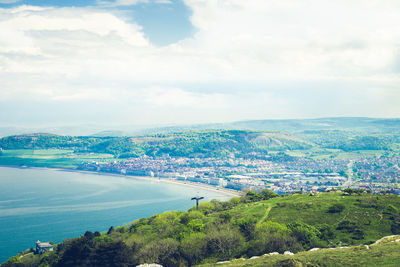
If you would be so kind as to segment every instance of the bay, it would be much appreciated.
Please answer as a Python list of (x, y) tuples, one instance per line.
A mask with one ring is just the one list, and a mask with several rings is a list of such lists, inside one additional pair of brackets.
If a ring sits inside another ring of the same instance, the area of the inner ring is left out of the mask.
[(134, 179), (121, 176), (76, 172), (39, 168), (20, 168), (0, 167), (0, 263), (21, 251), (31, 248), (37, 240), (60, 242), (65, 239), (83, 235), (85, 231), (107, 231), (110, 226), (117, 226), (129, 223), (137, 219), (170, 210), (187, 210), (193, 206), (194, 202), (189, 199), (194, 196), (204, 196), (206, 200), (216, 199), (223, 200), (231, 198), (222, 192), (215, 191), (197, 187), (161, 182), (157, 179), (151, 180)]

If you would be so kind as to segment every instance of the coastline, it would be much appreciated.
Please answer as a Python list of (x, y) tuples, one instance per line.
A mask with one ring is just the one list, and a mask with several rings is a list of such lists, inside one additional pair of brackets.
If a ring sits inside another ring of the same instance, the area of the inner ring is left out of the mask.
[(125, 175), (121, 174), (104, 172), (73, 169), (64, 168), (46, 167), (25, 166), (11, 165), (0, 165), (0, 167), (16, 168), (21, 169), (43, 169), (57, 171), (71, 172), (87, 174), (94, 174), (108, 176), (114, 176), (121, 177), (129, 179), (133, 179), (149, 181), (154, 182), (160, 182), (179, 185), (192, 187), (193, 188), (201, 188), (201, 189), (213, 192), (217, 192), (221, 194), (225, 195), (229, 197), (239, 197), (244, 194), (241, 191), (213, 186), (213, 185), (199, 183), (187, 181), (182, 181), (174, 179), (145, 176), (141, 176)]

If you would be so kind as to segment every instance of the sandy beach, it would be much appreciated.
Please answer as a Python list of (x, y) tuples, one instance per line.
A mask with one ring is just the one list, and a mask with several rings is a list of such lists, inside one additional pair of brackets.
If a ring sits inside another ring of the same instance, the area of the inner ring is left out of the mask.
[(160, 182), (174, 184), (182, 185), (192, 187), (199, 188), (210, 191), (215, 192), (229, 196), (233, 197), (236, 196), (241, 196), (243, 193), (240, 191), (224, 188), (214, 186), (206, 184), (199, 183), (187, 181), (182, 181), (174, 179), (144, 176), (140, 176), (126, 175), (112, 173), (92, 171), (80, 170), (76, 170), (57, 168), (46, 168), (51, 169), (62, 171), (64, 171), (86, 173), (102, 175), (111, 176), (115, 176), (127, 178), (132, 179), (147, 180), (145, 181)]

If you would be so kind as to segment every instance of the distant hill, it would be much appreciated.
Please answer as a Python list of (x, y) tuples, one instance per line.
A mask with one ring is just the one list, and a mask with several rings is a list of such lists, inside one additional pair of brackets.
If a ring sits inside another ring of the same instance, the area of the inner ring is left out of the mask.
[(400, 119), (396, 118), (385, 119), (381, 118), (351, 117), (335, 117), (331, 118), (303, 119), (287, 119), (249, 120), (226, 123), (217, 123), (165, 126), (131, 125), (112, 126), (100, 125), (83, 125), (52, 127), (8, 127), (4, 126), (0, 127), (0, 137), (5, 136), (25, 134), (33, 132), (47, 132), (60, 135), (85, 136), (89, 135), (98, 136), (121, 136), (144, 135), (160, 133), (167, 133), (187, 131), (195, 131), (217, 129), (233, 130), (238, 129), (242, 130), (273, 131), (295, 133), (313, 130), (332, 130), (351, 131), (366, 134), (371, 134), (392, 133), (400, 130)]
[(97, 133), (89, 135), (95, 137), (118, 137), (127, 136), (127, 133), (123, 132), (124, 131), (112, 130), (108, 130), (106, 131), (101, 131)]
[(332, 130), (351, 131), (364, 134), (369, 134), (392, 133), (396, 131), (400, 131), (400, 119), (386, 119), (376, 118), (354, 117), (337, 117), (335, 118), (300, 119), (253, 120), (240, 121), (229, 123), (199, 124), (195, 125), (152, 128), (144, 129), (137, 132), (140, 133), (163, 133), (194, 130), (221, 129), (237, 129), (246, 130), (269, 131), (276, 131), (292, 133), (296, 133), (304, 131), (319, 130)]
[(118, 158), (138, 157), (143, 155), (154, 156), (211, 157), (265, 157), (271, 152), (277, 151), (286, 152), (284, 151), (319, 149), (319, 150), (330, 149), (340, 150), (345, 152), (366, 150), (387, 151), (398, 151), (400, 147), (400, 132), (386, 133), (363, 133), (351, 130), (306, 130), (292, 133), (288, 132), (245, 130), (195, 130), (197, 131), (168, 132), (142, 135), (124, 136), (122, 132), (116, 131), (99, 132), (98, 134), (90, 136), (67, 136), (43, 133), (18, 135), (0, 138), (0, 148), (7, 150), (14, 149), (65, 149), (72, 150), (77, 153), (100, 153), (111, 154)]
[(304, 119), (288, 120), (263, 120), (245, 121), (235, 122), (229, 125), (236, 128), (259, 130), (269, 130), (291, 132), (296, 132), (308, 130), (349, 130), (372, 133), (392, 132), (392, 131), (400, 129), (400, 119), (381, 119), (357, 117), (339, 117), (337, 118)]
[[(142, 263), (158, 263), (164, 266), (190, 266), (200, 264), (214, 266), (217, 261), (233, 261), (227, 266), (358, 266), (362, 263), (371, 266), (400, 266), (399, 243), (387, 243), (380, 245), (372, 245), (377, 240), (385, 236), (400, 234), (400, 197), (392, 195), (374, 195), (359, 191), (319, 193), (315, 195), (299, 194), (280, 196), (266, 189), (259, 193), (249, 192), (241, 198), (235, 197), (225, 203), (215, 200), (200, 203), (199, 212), (193, 208), (186, 212), (171, 211), (138, 220), (125, 226), (111, 227), (107, 233), (91, 232), (87, 231), (83, 236), (66, 241), (56, 246), (55, 250), (41, 255), (34, 255), (28, 251), (10, 259), (4, 266), (135, 266)], [(297, 254), (293, 256), (288, 255), (268, 256), (246, 261), (232, 259), (249, 258), (275, 252), (283, 254), (286, 250)], [(351, 248), (339, 249), (322, 249), (311, 252), (301, 252), (316, 248), (342, 247), (345, 246), (356, 246)], [(363, 245), (370, 245), (369, 249)]]
[(192, 131), (127, 137), (101, 136), (60, 136), (49, 134), (29, 134), (5, 137), (0, 139), (0, 147), (4, 149), (48, 149), (52, 148), (63, 149), (72, 149), (78, 152), (109, 153), (121, 158), (132, 157), (137, 157), (142, 155), (155, 156), (169, 155), (171, 156), (202, 157), (222, 157), (232, 155), (241, 156), (245, 156), (252, 153), (261, 153), (265, 155), (270, 151), (280, 151), (298, 149), (309, 149), (313, 144), (288, 134), (275, 132), (261, 132), (238, 130), (208, 130), (206, 131)]

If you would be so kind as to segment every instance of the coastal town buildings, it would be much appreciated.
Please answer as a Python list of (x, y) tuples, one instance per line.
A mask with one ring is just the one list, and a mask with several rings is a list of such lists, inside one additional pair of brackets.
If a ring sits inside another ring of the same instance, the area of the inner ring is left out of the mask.
[(317, 160), (303, 157), (280, 161), (274, 161), (263, 159), (236, 158), (228, 157), (224, 159), (218, 158), (204, 158), (172, 157), (168, 156), (156, 157), (143, 156), (137, 158), (108, 162), (82, 162), (79, 168), (83, 170), (106, 172), (124, 175), (147, 176), (163, 179), (175, 179), (181, 181), (200, 183), (237, 190), (261, 190), (266, 187), (280, 194), (290, 193), (297, 191), (309, 192), (324, 191), (340, 188), (351, 188), (368, 190), (372, 192), (389, 191), (398, 194), (400, 190), (398, 184), (400, 175), (399, 158), (378, 158), (353, 160), (337, 159), (325, 159)]

